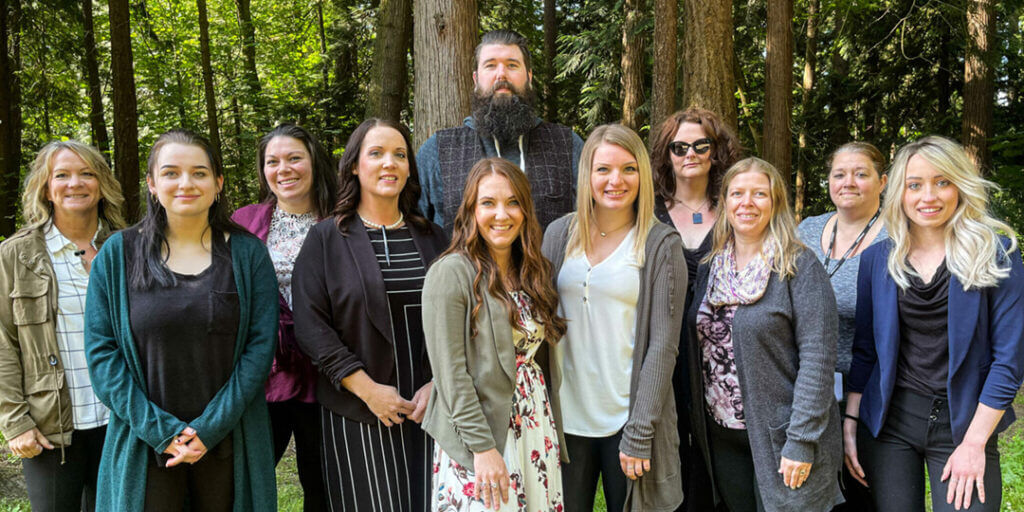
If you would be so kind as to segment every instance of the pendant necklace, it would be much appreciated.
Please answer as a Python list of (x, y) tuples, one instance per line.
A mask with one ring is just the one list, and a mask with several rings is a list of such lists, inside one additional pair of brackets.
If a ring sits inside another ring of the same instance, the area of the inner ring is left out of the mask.
[(387, 229), (394, 229), (401, 225), (404, 220), (404, 216), (402, 212), (399, 212), (398, 220), (391, 224), (387, 225), (379, 224), (369, 221), (360, 214), (357, 213), (360, 219), (365, 225), (374, 229), (379, 229), (382, 231), (385, 255), (385, 259), (388, 266), (390, 266), (390, 255), (387, 238)]
[(696, 225), (702, 224), (703, 220), (703, 216), (700, 210), (702, 210), (708, 202), (708, 199), (701, 203), (697, 209), (691, 208), (682, 201), (677, 199), (675, 201), (683, 206), (692, 212), (692, 223)]

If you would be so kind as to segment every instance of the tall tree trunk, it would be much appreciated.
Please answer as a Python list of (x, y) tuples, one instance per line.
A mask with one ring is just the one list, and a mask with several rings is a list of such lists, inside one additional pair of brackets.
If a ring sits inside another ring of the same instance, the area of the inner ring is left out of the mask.
[(622, 123), (634, 130), (638, 130), (643, 124), (639, 110), (643, 101), (644, 43), (642, 35), (639, 30), (643, 0), (624, 0), (624, 21), (622, 27), (622, 53), (621, 57), (623, 101), (622, 110)]
[(793, 33), (792, 28), (793, 6), (792, 0), (768, 0), (767, 7), (766, 72), (766, 92), (764, 134), (764, 158), (776, 167), (788, 182), (791, 178), (791, 142), (790, 121), (792, 110), (792, 91), (793, 77), (792, 67), (793, 59)]
[(804, 66), (801, 102), (801, 125), (798, 140), (799, 152), (794, 187), (794, 207), (797, 218), (801, 219), (805, 203), (807, 161), (809, 157), (807, 150), (807, 135), (811, 117), (812, 95), (815, 78), (817, 39), (817, 16), (819, 4), (819, 0), (809, 0), (806, 33)]
[(962, 130), (962, 141), (969, 155), (980, 168), (986, 171), (991, 167), (991, 161), (987, 140), (992, 134), (994, 75), (992, 64), (993, 36), (996, 21), (993, 0), (969, 0), (967, 10), (968, 45), (965, 59)]
[(376, 34), (366, 113), (368, 117), (379, 117), (398, 122), (406, 102), (408, 49), (412, 28), (412, 0), (379, 0)]
[(655, 23), (654, 30), (652, 84), (650, 116), (651, 138), (655, 136), (657, 129), (661, 122), (671, 115), (675, 109), (675, 96), (677, 80), (677, 34), (678, 0), (654, 0)]
[(109, 0), (109, 11), (111, 42), (114, 125), (114, 169), (122, 187), (125, 196), (124, 211), (126, 219), (131, 223), (140, 213), (140, 194), (137, 112), (137, 102), (134, 76), (129, 7), (129, 0)]
[(318, 0), (316, 7), (317, 11), (318, 29), (322, 64), (321, 68), (322, 74), (322, 98), (328, 98), (330, 89), (329, 72), (330, 66), (323, 12), (323, 0)]
[(555, 0), (544, 0), (543, 9), (544, 55), (544, 80), (543, 89), (545, 108), (545, 118), (550, 122), (558, 122), (557, 93), (555, 61), (557, 53), (557, 46), (556, 42), (558, 31)]
[(734, 66), (732, 1), (728, 0), (684, 0), (683, 27), (683, 82), (682, 107), (700, 106), (716, 113), (736, 134), (738, 126), (735, 98), (736, 86), (733, 70)]
[(736, 88), (740, 103), (740, 108), (742, 109), (754, 146), (754, 154), (758, 155), (762, 154), (762, 140), (761, 135), (755, 123), (754, 116), (746, 97), (747, 86), (744, 73), (741, 65), (738, 59), (734, 57), (734, 72), (736, 79)]
[(20, 72), (21, 68), (20, 42), (21, 36), (21, 13), (20, 0), (0, 0), (0, 236), (9, 236), (15, 232), (21, 164), (21, 143), (22, 129)]
[(222, 157), (219, 126), (210, 51), (209, 26), (206, 0), (196, 0), (199, 21), (200, 35), (201, 64), (204, 86), (205, 103), (207, 118), (207, 127), (215, 158), (220, 161), (222, 165), (224, 161)]
[(418, 147), (436, 130), (459, 125), (470, 110), (472, 92), (473, 50), (477, 40), (478, 24), (476, 0), (417, 0), (414, 5), (414, 36), (415, 68), (414, 114), (415, 126), (414, 144)]
[(256, 65), (256, 50), (255, 31), (251, 16), (250, 0), (235, 0), (241, 39), (241, 45), (243, 56), (243, 79), (248, 99), (252, 103), (257, 131), (262, 134), (268, 127), (267, 115)]
[(99, 78), (97, 51), (95, 40), (92, 0), (82, 0), (83, 15), (84, 41), (83, 64), (87, 83), (88, 93), (90, 100), (90, 112), (89, 117), (93, 144), (100, 150), (109, 161), (110, 155), (109, 139), (105, 122), (101, 88)]

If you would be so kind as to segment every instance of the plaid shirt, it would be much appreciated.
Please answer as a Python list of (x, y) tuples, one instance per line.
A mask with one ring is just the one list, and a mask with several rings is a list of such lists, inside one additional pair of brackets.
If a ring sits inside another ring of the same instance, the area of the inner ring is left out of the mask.
[[(61, 233), (51, 221), (45, 232), (46, 246), (58, 284), (58, 303), (56, 325), (57, 339), (65, 375), (71, 398), (74, 428), (78, 430), (95, 428), (108, 424), (109, 410), (100, 401), (93, 391), (88, 371), (84, 348), (84, 318), (86, 294), (88, 286), (89, 274), (84, 267), (81, 257), (74, 254), (79, 248)], [(95, 248), (95, 233), (91, 245)]]

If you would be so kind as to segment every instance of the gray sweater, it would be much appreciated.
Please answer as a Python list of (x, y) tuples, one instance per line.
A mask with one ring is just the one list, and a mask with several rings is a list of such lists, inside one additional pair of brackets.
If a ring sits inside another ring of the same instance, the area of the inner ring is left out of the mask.
[[(681, 239), (673, 228), (658, 222), (650, 230), (645, 247), (645, 261), (641, 274), (641, 286), (637, 309), (628, 419), (623, 429), (619, 450), (629, 456), (651, 460), (651, 470), (635, 481), (629, 481), (628, 499), (623, 512), (656, 511), (673, 511), (681, 504), (683, 497), (678, 450), (679, 442), (672, 379), (678, 349), (679, 335), (687, 286), (687, 274)], [(574, 212), (554, 221), (546, 230), (543, 246), (543, 254), (553, 265), (553, 278), (555, 282), (565, 258), (569, 227), (575, 216)]]
[[(764, 295), (756, 303), (739, 306), (733, 318), (732, 335), (737, 370), (758, 487), (766, 511), (824, 511), (843, 501), (837, 478), (843, 454), (838, 408), (833, 393), (837, 319), (835, 300), (822, 265), (808, 249), (798, 257), (796, 276), (785, 280), (772, 273)], [(697, 311), (707, 292), (709, 277), (709, 264), (701, 264), (698, 271), (693, 300), (687, 312), (689, 338), (691, 391), (695, 412), (691, 417), (695, 441), (703, 452), (711, 473), (712, 452), (709, 446), (703, 410), (705, 404), (701, 365), (702, 358), (695, 326)], [(810, 474), (804, 485), (794, 491), (786, 487), (778, 470), (781, 456), (795, 461), (812, 463)]]

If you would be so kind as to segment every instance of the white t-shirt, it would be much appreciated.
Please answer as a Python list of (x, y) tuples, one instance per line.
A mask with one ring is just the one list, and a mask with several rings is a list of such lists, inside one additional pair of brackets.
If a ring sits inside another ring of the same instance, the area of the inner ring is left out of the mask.
[(568, 320), (566, 337), (559, 345), (564, 377), (559, 391), (565, 433), (586, 437), (608, 437), (620, 431), (628, 417), (630, 385), (635, 334), (636, 310), (640, 289), (640, 267), (633, 251), (636, 230), (634, 226), (610, 256), (596, 265), (591, 265), (583, 253), (568, 257), (561, 267), (557, 281), (561, 312)]

